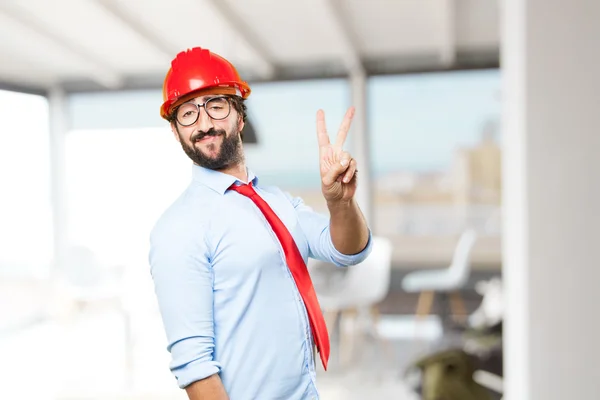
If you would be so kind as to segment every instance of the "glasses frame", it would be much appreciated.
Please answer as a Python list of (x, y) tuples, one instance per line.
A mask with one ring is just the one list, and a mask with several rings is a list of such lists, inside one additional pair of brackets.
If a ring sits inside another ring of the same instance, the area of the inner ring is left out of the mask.
[[(202, 103), (199, 104), (191, 101), (184, 103), (177, 107), (174, 111), (174, 119), (182, 126), (187, 127), (193, 125), (198, 121), (200, 113), (200, 108), (204, 108), (205, 112), (206, 112), (207, 116), (213, 120), (223, 120), (227, 118), (231, 113), (232, 104), (231, 103), (231, 98), (228, 96), (214, 96), (216, 97), (211, 97), (207, 99)], [(224, 117), (220, 118), (214, 118), (211, 114), (206, 107), (206, 103), (218, 99), (225, 99), (227, 102), (229, 108), (227, 113)], [(192, 122), (188, 124), (184, 124), (179, 120), (178, 115), (178, 109), (185, 104), (192, 104), (196, 106), (197, 110), (196, 119)]]

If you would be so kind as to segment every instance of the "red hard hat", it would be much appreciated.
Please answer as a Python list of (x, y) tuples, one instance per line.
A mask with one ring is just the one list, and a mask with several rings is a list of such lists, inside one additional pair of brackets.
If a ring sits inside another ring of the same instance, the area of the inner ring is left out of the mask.
[(174, 107), (190, 98), (190, 94), (209, 88), (222, 88), (237, 89), (235, 92), (245, 99), (250, 95), (251, 90), (247, 83), (241, 79), (235, 67), (224, 58), (206, 49), (196, 47), (179, 53), (171, 63), (171, 67), (167, 73), (163, 85), (163, 103), (160, 110), (161, 117), (167, 119)]

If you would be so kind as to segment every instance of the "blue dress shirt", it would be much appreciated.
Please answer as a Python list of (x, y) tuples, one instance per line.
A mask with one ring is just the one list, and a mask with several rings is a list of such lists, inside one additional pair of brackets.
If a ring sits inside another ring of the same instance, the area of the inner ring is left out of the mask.
[[(227, 189), (237, 181), (235, 177), (193, 165), (192, 183), (160, 218), (151, 232), (149, 260), (151, 272), (172, 358), (170, 368), (181, 388), (218, 372), (231, 400), (275, 400), (318, 399), (312, 336), (305, 307), (287, 265), (280, 243), (262, 213), (250, 199)], [(276, 187), (262, 187), (252, 172), (248, 171), (257, 192), (272, 208), (290, 231), (305, 261), (309, 256), (342, 267), (362, 262), (371, 250), (371, 235), (365, 249), (357, 255), (343, 255), (334, 248), (329, 229), (329, 218), (314, 212), (298, 198), (293, 198)]]

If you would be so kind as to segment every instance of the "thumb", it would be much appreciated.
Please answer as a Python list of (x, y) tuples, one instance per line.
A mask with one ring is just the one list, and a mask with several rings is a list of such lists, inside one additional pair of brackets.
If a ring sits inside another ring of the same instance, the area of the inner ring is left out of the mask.
[(328, 172), (323, 176), (322, 181), (324, 185), (329, 186), (333, 184), (341, 174), (342, 174), (348, 169), (351, 160), (349, 154), (343, 154), (339, 162), (333, 164)]

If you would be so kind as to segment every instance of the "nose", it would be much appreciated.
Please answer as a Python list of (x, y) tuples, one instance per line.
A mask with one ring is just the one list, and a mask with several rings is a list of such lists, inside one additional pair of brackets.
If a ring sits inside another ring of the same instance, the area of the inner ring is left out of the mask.
[(199, 110), (198, 119), (196, 123), (196, 126), (199, 131), (206, 132), (212, 128), (214, 127), (213, 121), (209, 116), (204, 108), (205, 107), (199, 107)]

